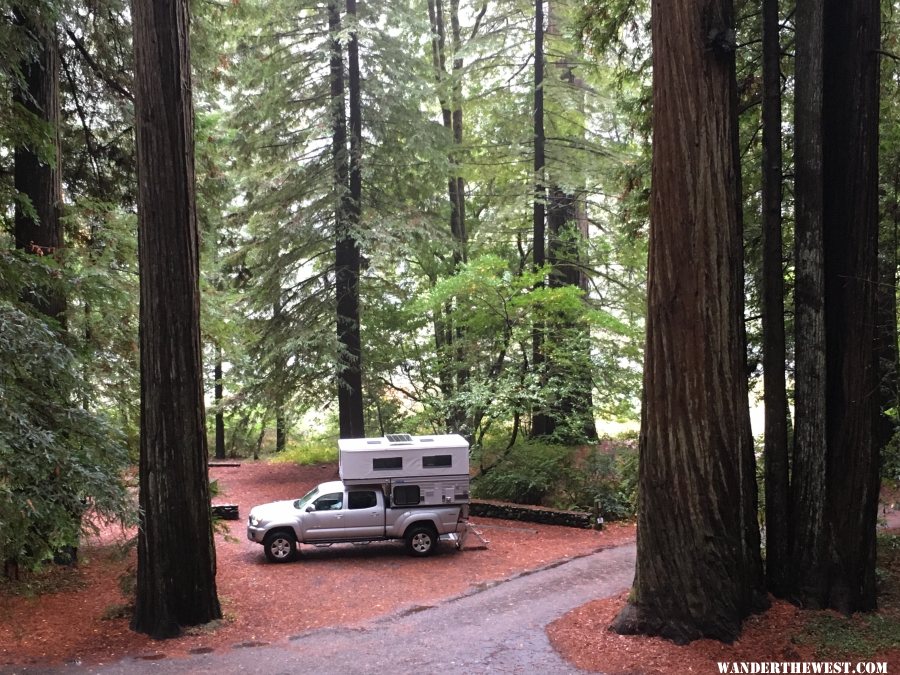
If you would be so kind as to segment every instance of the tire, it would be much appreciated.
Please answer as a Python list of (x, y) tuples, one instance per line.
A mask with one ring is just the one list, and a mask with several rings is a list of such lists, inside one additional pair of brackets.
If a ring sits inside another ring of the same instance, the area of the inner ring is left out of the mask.
[(293, 533), (281, 530), (268, 533), (265, 538), (263, 544), (266, 557), (271, 563), (286, 563), (295, 560), (297, 556), (297, 547), (295, 537)]
[(428, 525), (413, 525), (407, 530), (405, 538), (408, 552), (415, 557), (425, 557), (435, 552), (438, 540), (438, 535), (432, 526)]

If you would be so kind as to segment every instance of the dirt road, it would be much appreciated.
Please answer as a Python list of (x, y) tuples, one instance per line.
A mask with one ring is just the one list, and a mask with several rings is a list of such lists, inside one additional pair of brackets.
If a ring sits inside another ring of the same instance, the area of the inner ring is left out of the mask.
[[(469, 675), (481, 673), (540, 673), (549, 675), (579, 672), (558, 657), (543, 632), (547, 623), (589, 600), (619, 593), (631, 584), (634, 566), (635, 548), (633, 544), (609, 549), (473, 590), (459, 597), (353, 625), (308, 631), (271, 644), (185, 658), (150, 661), (131, 658), (102, 667), (76, 667), (0, 670), (4, 673), (66, 672), (139, 675), (153, 673), (229, 674), (234, 673), (315, 673), (370, 674), (433, 673)], [(314, 598), (285, 598), (283, 603), (272, 607), (272, 612), (291, 611), (296, 602), (315, 602)]]

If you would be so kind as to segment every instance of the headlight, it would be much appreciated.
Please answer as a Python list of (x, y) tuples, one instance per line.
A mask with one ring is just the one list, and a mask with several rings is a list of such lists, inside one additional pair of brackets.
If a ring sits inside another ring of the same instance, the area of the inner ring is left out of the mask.
[(259, 525), (260, 521), (257, 517), (251, 514), (249, 518), (249, 521), (250, 525), (255, 527)]

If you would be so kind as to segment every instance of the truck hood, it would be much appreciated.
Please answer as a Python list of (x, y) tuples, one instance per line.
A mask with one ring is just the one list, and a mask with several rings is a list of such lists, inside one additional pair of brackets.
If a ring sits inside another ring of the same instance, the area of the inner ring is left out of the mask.
[(302, 512), (294, 507), (295, 500), (286, 500), (273, 502), (256, 506), (251, 509), (249, 516), (261, 522), (281, 521), (290, 518), (294, 518)]

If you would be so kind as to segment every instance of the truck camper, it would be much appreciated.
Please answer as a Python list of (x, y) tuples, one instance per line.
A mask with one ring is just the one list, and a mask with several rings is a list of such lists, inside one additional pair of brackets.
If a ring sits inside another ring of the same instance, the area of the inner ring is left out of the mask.
[(247, 533), (248, 539), (263, 545), (266, 556), (271, 562), (289, 562), (297, 557), (299, 543), (321, 546), (347, 542), (358, 543), (403, 539), (410, 554), (423, 557), (435, 551), (439, 539), (451, 540), (461, 549), (467, 532), (469, 507), (469, 447), (465, 439), (457, 435), (417, 436), (398, 434), (379, 438), (343, 439), (339, 441), (339, 480), (320, 484), (300, 499), (281, 501), (254, 507), (250, 512)]

